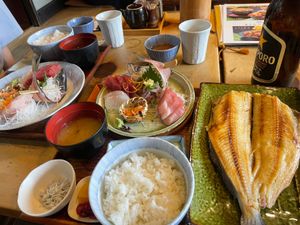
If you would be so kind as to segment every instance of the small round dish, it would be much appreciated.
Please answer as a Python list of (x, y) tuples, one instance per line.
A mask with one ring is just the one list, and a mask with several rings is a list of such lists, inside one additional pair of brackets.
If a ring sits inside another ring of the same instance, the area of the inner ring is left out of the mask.
[[(39, 166), (30, 172), (21, 184), (18, 193), (18, 197), (17, 201), (19, 207), (22, 212), (30, 216), (37, 217), (42, 217), (49, 216), (59, 211), (68, 204), (70, 200), (75, 189), (76, 183), (76, 179), (75, 172), (71, 164), (64, 160), (56, 159), (58, 160), (51, 160)], [(49, 199), (55, 200), (59, 200), (53, 207), (49, 207)], [(63, 193), (64, 193), (63, 197), (49, 197), (50, 195), (55, 196), (61, 193), (62, 188), (64, 189)], [(58, 189), (55, 188), (56, 184), (60, 188)]]
[(177, 36), (173, 35), (165, 34), (161, 34), (150, 37), (145, 41), (144, 46), (150, 58), (161, 62), (169, 62), (175, 59), (180, 46), (180, 40)]
[(76, 187), (69, 204), (68, 207), (68, 215), (73, 219), (81, 222), (88, 223), (95, 223), (99, 222), (96, 218), (84, 217), (80, 217), (77, 213), (77, 208), (79, 204), (84, 204), (88, 202), (89, 202), (88, 189), (89, 188), (90, 176), (87, 176), (79, 181)]
[(99, 152), (105, 141), (105, 135), (107, 132), (107, 127), (106, 116), (103, 108), (98, 104), (90, 102), (80, 102), (69, 105), (57, 112), (46, 124), (45, 131), (47, 141), (55, 147), (61, 153), (66, 156), (81, 158), (87, 158), (92, 156)]

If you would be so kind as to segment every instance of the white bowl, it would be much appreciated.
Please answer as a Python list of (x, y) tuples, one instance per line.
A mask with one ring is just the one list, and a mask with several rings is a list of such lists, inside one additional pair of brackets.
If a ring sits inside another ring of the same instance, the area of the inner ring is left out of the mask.
[[(51, 215), (57, 212), (67, 205), (69, 202), (75, 189), (76, 183), (76, 179), (75, 172), (71, 164), (64, 160), (56, 159), (58, 160), (51, 160), (39, 166), (31, 171), (23, 181), (19, 189), (17, 202), (19, 207), (22, 212), (30, 216), (39, 217), (43, 217)], [(64, 198), (55, 206), (51, 209), (47, 209), (43, 207), (40, 201), (40, 193), (44, 191), (49, 185), (60, 179), (66, 179), (70, 182), (70, 186), (68, 191)]]
[[(61, 51), (59, 48), (59, 44), (60, 42), (68, 37), (73, 35), (74, 33), (72, 28), (66, 25), (55, 25), (57, 26), (53, 26), (45, 28), (34, 33), (30, 36), (28, 37), (27, 42), (34, 52), (40, 55), (42, 55), (42, 60), (47, 61), (59, 61), (63, 59), (63, 56)], [(55, 30), (68, 34), (66, 36), (56, 41), (46, 44), (34, 44), (34, 41), (43, 36), (52, 34), (56, 31)]]
[(95, 215), (102, 225), (109, 225), (111, 224), (106, 218), (103, 212), (102, 207), (102, 188), (103, 179), (106, 173), (127, 156), (132, 153), (137, 152), (142, 152), (149, 151), (149, 149), (156, 149), (152, 152), (159, 156), (167, 157), (173, 159), (179, 166), (184, 174), (186, 186), (186, 200), (184, 205), (181, 211), (175, 219), (168, 224), (171, 225), (175, 225), (180, 223), (180, 222), (186, 214), (190, 206), (192, 199), (194, 191), (194, 176), (192, 168), (189, 161), (181, 150), (180, 150), (174, 145), (164, 140), (158, 138), (152, 137), (143, 137), (139, 138), (136, 138), (125, 141), (112, 149), (103, 156), (96, 166), (92, 174), (90, 182), (89, 191), (89, 199), (91, 207)]

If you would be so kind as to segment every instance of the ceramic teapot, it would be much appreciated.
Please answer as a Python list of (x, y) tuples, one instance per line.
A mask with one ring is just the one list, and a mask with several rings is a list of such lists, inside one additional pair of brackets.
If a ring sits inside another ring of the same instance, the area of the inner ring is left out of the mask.
[(125, 10), (123, 9), (121, 9), (122, 14), (130, 28), (133, 29), (145, 28), (147, 25), (148, 15), (147, 11), (143, 6), (142, 4), (137, 3), (133, 3), (129, 5), (128, 5)]

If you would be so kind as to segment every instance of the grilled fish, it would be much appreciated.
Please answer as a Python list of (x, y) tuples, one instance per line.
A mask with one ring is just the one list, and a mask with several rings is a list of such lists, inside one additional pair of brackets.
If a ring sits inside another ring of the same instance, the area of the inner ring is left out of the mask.
[(226, 182), (231, 190), (237, 198), (242, 212), (241, 225), (259, 225), (264, 224), (260, 215), (260, 208), (258, 202), (258, 197), (252, 189), (253, 178), (252, 173), (252, 159), (251, 136), (252, 103), (252, 97), (250, 93), (244, 92), (231, 91), (220, 98), (215, 102), (207, 129), (209, 138), (212, 146), (212, 151), (216, 156), (218, 163), (222, 169), (222, 174)]
[(253, 174), (254, 178), (253, 187), (253, 191), (256, 192), (259, 197), (260, 206), (271, 208), (275, 203), (279, 195), (291, 182), (298, 167), (300, 155), (300, 138), (299, 134), (300, 128), (299, 124), (300, 119), (299, 114), (280, 101), (277, 97), (264, 94), (253, 94), (253, 118), (252, 141), (253, 157), (254, 161), (253, 166)]

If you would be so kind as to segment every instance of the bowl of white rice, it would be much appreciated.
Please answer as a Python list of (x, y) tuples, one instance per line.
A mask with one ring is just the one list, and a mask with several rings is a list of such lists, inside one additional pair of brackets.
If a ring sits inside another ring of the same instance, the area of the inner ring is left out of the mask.
[(34, 52), (41, 55), (43, 61), (58, 61), (63, 59), (62, 52), (61, 52), (58, 46), (60, 42), (68, 37), (73, 35), (74, 33), (72, 28), (66, 25), (55, 25), (57, 26), (53, 26), (45, 28), (34, 33), (32, 35), (28, 37), (27, 42)]
[(174, 145), (162, 139), (153, 137), (142, 137), (128, 140), (121, 143), (106, 153), (97, 164), (92, 174), (89, 187), (89, 199), (91, 207), (95, 215), (102, 225), (154, 225), (179, 224), (186, 214), (190, 206), (194, 191), (194, 175), (190, 163), (184, 153)]

